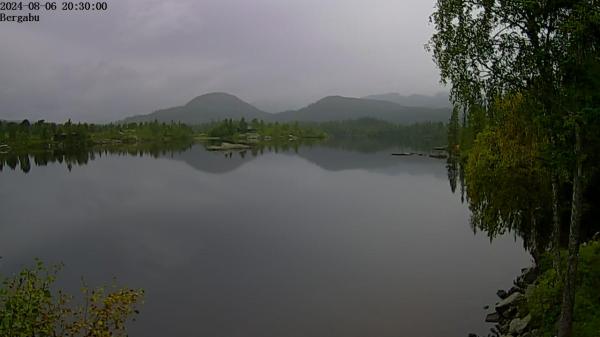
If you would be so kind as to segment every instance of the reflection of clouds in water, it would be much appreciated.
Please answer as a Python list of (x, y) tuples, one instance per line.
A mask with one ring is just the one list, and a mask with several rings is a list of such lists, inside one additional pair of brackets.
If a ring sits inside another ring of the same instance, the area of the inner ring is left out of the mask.
[[(493, 299), (495, 289), (509, 283), (518, 269), (528, 263), (528, 255), (510, 238), (499, 239), (492, 246), (484, 235), (474, 236), (468, 225), (468, 210), (435, 173), (445, 168), (442, 161), (392, 158), (386, 154), (368, 155), (321, 148), (301, 149), (299, 155), (268, 153), (255, 158), (249, 156), (230, 165), (233, 159), (199, 149), (193, 166), (174, 154), (174, 158), (102, 157), (69, 173), (59, 163), (37, 168), (26, 175), (18, 171), (0, 172), (2, 226), (0, 230), (0, 254), (7, 258), (2, 270), (13, 269), (37, 255), (50, 262), (65, 261), (64, 276), (69, 279), (109, 280), (115, 275), (122, 284), (146, 288), (148, 296), (140, 321), (132, 326), (132, 335), (149, 336), (186, 335), (233, 336), (241, 326), (248, 335), (319, 336), (325, 330), (332, 336), (366, 335), (393, 336), (403, 333), (413, 335), (459, 335), (471, 329), (485, 331), (480, 307)], [(431, 319), (441, 323), (431, 327)], [(338, 160), (339, 166), (328, 165)], [(447, 286), (440, 287), (441, 278)]]
[[(201, 253), (203, 249), (202, 239), (192, 235), (170, 235), (174, 228), (171, 224), (166, 227), (158, 228), (154, 226), (141, 231), (137, 227), (133, 227), (130, 231), (125, 230), (122, 234), (126, 238), (119, 250), (123, 253), (122, 256), (127, 259), (131, 262), (127, 264), (153, 266), (148, 269), (158, 274), (168, 272), (189, 266), (194, 257)], [(176, 226), (177, 230), (181, 232), (181, 228)]]
[(183, 161), (194, 168), (201, 171), (209, 173), (225, 173), (233, 171), (245, 163), (250, 161), (256, 158), (248, 151), (243, 157), (239, 151), (223, 152), (211, 152), (204, 150), (204, 147), (200, 145), (195, 145), (190, 150), (171, 156), (172, 159)]
[[(362, 170), (385, 175), (425, 175), (444, 176), (444, 166), (438, 161), (425, 158), (396, 158), (384, 153), (369, 154), (318, 147), (300, 149), (298, 155), (288, 152), (273, 153), (266, 150), (263, 155), (253, 156), (249, 153), (243, 157), (237, 153), (228, 158), (222, 153), (211, 153), (195, 145), (190, 151), (168, 155), (168, 159), (181, 160), (197, 170), (214, 174), (190, 174), (187, 166), (175, 165), (169, 160), (157, 160), (153, 158), (111, 157), (98, 158), (84, 166), (76, 166), (68, 175), (61, 164), (51, 164), (26, 175), (18, 171), (1, 173), (0, 179), (9, 179), (16, 185), (46, 186), (36, 191), (37, 198), (31, 198), (29, 194), (16, 193), (8, 186), (0, 191), (1, 199), (20, 205), (28, 205), (33, 211), (24, 213), (20, 207), (11, 207), (9, 203), (0, 204), (0, 210), (6, 223), (23, 222), (28, 231), (11, 226), (3, 227), (0, 231), (3, 237), (16, 239), (23, 244), (3, 246), (2, 255), (17, 256), (63, 241), (67, 238), (86, 237), (83, 241), (93, 241), (94, 237), (87, 237), (95, 225), (102, 224), (106, 231), (127, 232), (114, 236), (129, 238), (124, 241), (114, 240), (112, 249), (123, 253), (124, 258), (137, 259), (165, 268), (177, 264), (185, 264), (188, 256), (193, 254), (203, 239), (193, 235), (174, 238), (170, 236), (171, 224), (183, 215), (193, 217), (189, 210), (220, 210), (224, 212), (235, 211), (242, 203), (262, 206), (254, 199), (263, 195), (270, 195), (281, 208), (287, 202), (291, 205), (302, 205), (306, 201), (295, 199), (292, 194), (307, 193), (322, 184), (336, 187), (322, 192), (330, 201), (329, 207), (342, 212), (346, 207), (344, 203), (336, 204), (336, 200), (343, 200), (344, 193), (355, 193), (347, 185), (346, 180), (359, 181), (362, 174), (351, 170)], [(147, 215), (143, 231), (130, 225), (137, 220), (131, 213)], [(371, 194), (373, 198), (386, 198), (373, 193), (380, 188), (372, 182), (360, 192)], [(273, 196), (279, 189), (264, 189), (275, 181), (284, 190), (282, 196)], [(338, 183), (335, 175), (331, 176), (321, 169), (340, 172), (345, 171)], [(110, 171), (119, 172), (107, 180), (95, 179)], [(393, 199), (381, 200), (384, 205), (402, 200), (402, 194)], [(62, 231), (46, 224), (47, 218), (61, 225)], [(195, 225), (202, 226), (208, 217), (204, 213)], [(146, 256), (138, 256), (130, 247), (138, 247)], [(245, 164), (256, 160), (256, 164), (239, 171)], [(411, 180), (405, 188), (419, 188)], [(65, 205), (74, 205), (65, 211), (56, 212)], [(211, 221), (218, 222), (218, 215), (213, 213)], [(319, 166), (306, 165), (305, 159)], [(179, 225), (177, 231), (187, 230)]]
[[(323, 169), (330, 171), (361, 170), (388, 175), (408, 174), (413, 175), (431, 175), (439, 178), (446, 179), (447, 173), (445, 166), (445, 161), (426, 157), (413, 156), (407, 157), (398, 157), (389, 155), (392, 151), (368, 153), (343, 150), (321, 146), (301, 146), (296, 153), (293, 149), (281, 151), (277, 154), (292, 156), (298, 156), (307, 160)], [(231, 172), (260, 156), (261, 161), (267, 160), (261, 156), (275, 153), (266, 148), (262, 155), (259, 151), (255, 156), (248, 150), (243, 156), (238, 152), (229, 152), (225, 153), (205, 151), (202, 146), (196, 145), (188, 151), (172, 155), (170, 158), (183, 161), (200, 171), (217, 174)]]
[[(173, 203), (168, 212), (176, 218), (176, 212), (194, 207), (213, 207), (213, 196), (222, 192), (213, 180), (183, 173), (189, 171), (186, 166), (173, 166), (170, 161), (147, 158), (109, 158), (100, 158), (87, 166), (77, 167), (67, 174), (60, 164), (50, 165), (36, 170), (26, 175), (18, 171), (1, 173), (0, 178), (3, 186), (2, 199), (8, 201), (0, 204), (0, 209), (6, 222), (21, 222), (30, 229), (24, 232), (21, 228), (7, 226), (2, 228), (2, 237), (24, 236), (21, 245), (10, 247), (24, 251), (56, 241), (64, 240), (64, 236), (72, 236), (85, 235), (90, 228), (99, 223), (109, 231), (115, 227), (127, 228), (132, 214), (154, 214), (159, 218), (162, 212), (165, 198)], [(29, 193), (24, 193), (19, 186), (44, 186), (35, 190), (35, 198)], [(60, 226), (63, 232), (58, 232), (55, 227), (47, 224), (47, 219), (51, 219)], [(197, 193), (194, 183), (203, 185), (203, 193)], [(115, 172), (106, 180), (106, 172)], [(156, 236), (158, 241), (168, 231)], [(24, 212), (22, 207), (29, 207), (30, 211)], [(163, 219), (167, 223), (173, 219)], [(151, 164), (152, 170), (147, 169)]]
[(338, 150), (324, 147), (319, 147), (313, 149), (300, 151), (299, 155), (327, 170), (336, 171), (354, 169), (360, 169), (383, 174), (390, 175), (408, 174), (413, 175), (432, 175), (438, 178), (446, 178), (445, 161), (424, 157), (415, 156), (399, 157), (390, 155), (394, 151), (368, 153)]

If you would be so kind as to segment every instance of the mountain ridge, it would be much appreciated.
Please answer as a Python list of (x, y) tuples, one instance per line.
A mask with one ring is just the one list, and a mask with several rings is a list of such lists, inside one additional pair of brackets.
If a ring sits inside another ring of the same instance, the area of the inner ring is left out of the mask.
[(388, 101), (349, 97), (336, 95), (325, 97), (299, 110), (282, 112), (274, 115), (274, 118), (279, 121), (303, 121), (320, 122), (355, 119), (369, 117), (396, 123), (409, 123), (429, 121), (447, 121), (449, 114), (445, 109), (435, 109), (419, 107), (407, 107)]
[(134, 122), (156, 121), (163, 122), (180, 122), (188, 124), (199, 124), (231, 118), (236, 119), (245, 118), (246, 120), (259, 119), (267, 121), (286, 122), (294, 121), (315, 122), (337, 121), (369, 117), (396, 123), (410, 123), (430, 121), (447, 121), (450, 114), (449, 108), (426, 107), (420, 106), (403, 106), (393, 102), (377, 99), (348, 97), (337, 95), (328, 96), (297, 110), (290, 110), (277, 113), (269, 113), (261, 110), (233, 95), (223, 92), (214, 92), (195, 97), (184, 105), (170, 108), (157, 110), (149, 114), (132, 116), (124, 119), (123, 123)]
[(412, 107), (448, 108), (451, 108), (451, 104), (448, 93), (443, 92), (439, 92), (433, 95), (424, 95), (420, 94), (404, 95), (394, 92), (370, 95), (362, 98), (393, 102), (403, 106)]
[(157, 110), (149, 114), (132, 116), (124, 119), (123, 122), (140, 122), (156, 120), (160, 122), (180, 122), (188, 124), (199, 124), (226, 119), (226, 118), (239, 119), (243, 117), (247, 119), (268, 119), (270, 114), (255, 107), (235, 96), (224, 92), (213, 92), (195, 97), (184, 105), (175, 107)]

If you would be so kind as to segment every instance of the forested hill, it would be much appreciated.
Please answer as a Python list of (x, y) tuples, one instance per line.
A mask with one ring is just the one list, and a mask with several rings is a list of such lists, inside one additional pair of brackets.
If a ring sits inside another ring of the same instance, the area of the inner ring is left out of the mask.
[(368, 117), (390, 122), (407, 124), (419, 122), (432, 121), (448, 121), (450, 114), (450, 109), (444, 108), (411, 107), (407, 107), (394, 103), (385, 101), (337, 96), (328, 96), (304, 108), (294, 111), (283, 112), (275, 115), (276, 119), (282, 121), (310, 121), (321, 122), (330, 121), (353, 120)]
[(450, 108), (414, 107), (408, 107), (387, 101), (336, 96), (326, 97), (301, 109), (273, 114), (262, 111), (238, 98), (232, 95), (224, 93), (211, 93), (196, 98), (185, 105), (157, 111), (150, 114), (131, 117), (124, 120), (125, 123), (132, 122), (156, 121), (163, 122), (181, 122), (187, 124), (200, 124), (227, 119), (239, 119), (243, 117), (248, 121), (254, 119), (284, 122), (295, 121), (318, 122), (353, 120), (363, 118), (373, 118), (395, 123), (409, 124), (428, 121), (441, 121), (445, 122), (449, 120)]
[(369, 99), (387, 101), (395, 103), (403, 106), (412, 107), (446, 108), (451, 108), (451, 104), (448, 93), (441, 92), (434, 95), (420, 95), (416, 94), (412, 95), (402, 95), (398, 93), (390, 93), (373, 95), (362, 97), (365, 99)]
[(180, 122), (191, 125), (195, 124), (199, 124), (226, 119), (235, 119), (246, 118), (247, 120), (258, 119), (268, 120), (271, 116), (270, 114), (260, 110), (242, 100), (235, 96), (225, 93), (209, 93), (195, 98), (183, 106), (175, 107), (156, 111), (146, 115), (140, 115), (127, 118), (123, 122), (139, 122), (152, 121), (156, 120), (160, 122)]

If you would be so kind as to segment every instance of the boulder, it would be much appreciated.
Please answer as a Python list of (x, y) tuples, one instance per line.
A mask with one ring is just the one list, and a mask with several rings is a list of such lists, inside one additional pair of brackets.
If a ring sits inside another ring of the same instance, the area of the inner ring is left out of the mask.
[(497, 323), (500, 321), (501, 317), (499, 313), (498, 312), (495, 312), (487, 314), (486, 319), (485, 317), (485, 322), (496, 323)]
[(500, 299), (504, 299), (508, 297), (510, 295), (504, 290), (501, 289), (496, 292), (497, 295)]
[(509, 296), (517, 292), (521, 292), (521, 289), (518, 287), (514, 286), (509, 289), (508, 294)]
[(522, 274), (513, 282), (517, 287), (521, 288), (525, 288), (530, 284), (534, 282), (537, 278), (537, 269), (534, 267), (530, 268), (526, 268), (522, 269)]
[(522, 275), (522, 280), (526, 285), (533, 283), (537, 278), (537, 272), (536, 268), (527, 268)]
[(511, 306), (502, 313), (502, 317), (503, 317), (507, 319), (511, 319), (517, 316), (518, 312), (518, 310), (515, 306)]
[(505, 311), (510, 307), (514, 305), (520, 300), (524, 297), (523, 296), (520, 292), (515, 292), (509, 296), (498, 303), (495, 308), (499, 313), (501, 313)]
[(520, 334), (526, 330), (531, 320), (531, 315), (527, 315), (527, 316), (521, 319), (517, 318), (511, 321), (509, 327), (509, 333), (514, 334)]
[(500, 333), (500, 335), (504, 334), (508, 334), (509, 329), (509, 325), (510, 321), (506, 322), (508, 321), (503, 320), (502, 322), (497, 325), (498, 329), (498, 330)]

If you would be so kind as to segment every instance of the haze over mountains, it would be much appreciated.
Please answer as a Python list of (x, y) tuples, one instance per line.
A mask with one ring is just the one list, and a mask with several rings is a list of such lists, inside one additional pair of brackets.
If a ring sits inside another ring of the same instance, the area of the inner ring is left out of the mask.
[[(286, 111), (273, 114), (261, 110), (231, 94), (223, 93), (209, 93), (195, 98), (185, 105), (166, 109), (162, 109), (146, 115), (139, 115), (127, 118), (123, 122), (139, 122), (156, 120), (160, 122), (180, 122), (188, 124), (198, 124), (222, 120), (227, 118), (251, 120), (255, 118), (267, 121), (274, 121), (287, 122), (292, 121), (319, 122), (356, 119), (369, 117), (396, 123), (411, 123), (429, 121), (448, 121), (450, 114), (449, 104), (443, 105), (444, 96), (440, 94), (433, 96), (424, 96), (420, 95), (406, 96), (395, 94), (374, 95), (369, 98), (356, 98), (337, 96), (329, 96), (298, 110)], [(397, 104), (404, 101), (405, 105)]]
[(409, 123), (429, 121), (447, 121), (449, 117), (448, 109), (444, 109), (423, 107), (408, 107), (387, 101), (337, 96), (328, 96), (304, 108), (294, 111), (283, 112), (275, 115), (276, 120), (285, 121), (309, 121), (322, 122), (340, 120), (349, 120), (369, 117), (396, 123)]
[(402, 95), (398, 93), (390, 93), (366, 96), (365, 99), (370, 99), (386, 101), (392, 102), (401, 105), (409, 107), (420, 107), (443, 108), (452, 108), (448, 93), (439, 92), (439, 93), (430, 96), (426, 95), (420, 95), (416, 94), (412, 95)]

